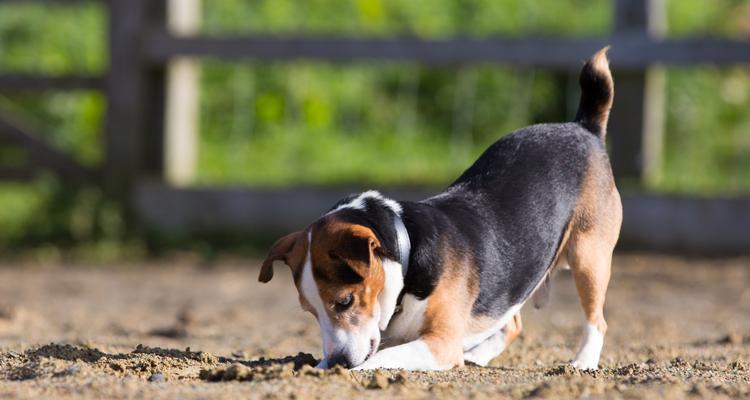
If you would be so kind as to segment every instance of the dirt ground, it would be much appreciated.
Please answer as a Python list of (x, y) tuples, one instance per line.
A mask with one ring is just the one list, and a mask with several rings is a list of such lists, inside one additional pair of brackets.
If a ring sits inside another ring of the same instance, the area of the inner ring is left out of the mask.
[(102, 268), (93, 266), (62, 266), (46, 268), (11, 265), (0, 266), (0, 398), (341, 398), (382, 396), (412, 398), (563, 398), (567, 397), (648, 398), (750, 398), (750, 258), (712, 261), (638, 255), (616, 256), (606, 311), (609, 329), (599, 371), (585, 374), (566, 366), (578, 341), (582, 317), (569, 272), (559, 273), (554, 282), (551, 305), (541, 310), (523, 309), (524, 331), (521, 338), (487, 368), (469, 366), (444, 372), (410, 373), (395, 371), (352, 373), (345, 370), (320, 371), (310, 367), (320, 355), (319, 333), (314, 319), (300, 310), (287, 268), (277, 267), (277, 277), (267, 285), (257, 283), (257, 261), (227, 261), (208, 269), (187, 261)]

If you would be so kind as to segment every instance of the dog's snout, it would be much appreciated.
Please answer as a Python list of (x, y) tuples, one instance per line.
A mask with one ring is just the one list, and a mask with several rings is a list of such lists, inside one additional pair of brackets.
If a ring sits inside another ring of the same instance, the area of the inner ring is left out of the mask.
[(329, 363), (329, 367), (333, 367), (337, 365), (339, 365), (343, 367), (348, 369), (353, 367), (351, 360), (345, 355), (345, 354), (341, 353), (340, 354), (336, 354), (332, 356), (328, 359)]

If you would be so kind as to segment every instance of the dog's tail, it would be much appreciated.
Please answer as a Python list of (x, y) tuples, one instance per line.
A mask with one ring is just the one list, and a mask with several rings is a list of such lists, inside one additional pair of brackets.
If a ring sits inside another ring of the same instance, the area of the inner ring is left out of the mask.
[(580, 74), (579, 81), (582, 91), (579, 107), (574, 121), (581, 124), (585, 128), (596, 135), (603, 141), (605, 138), (608, 119), (614, 96), (614, 85), (607, 57), (608, 46), (596, 53), (586, 62)]

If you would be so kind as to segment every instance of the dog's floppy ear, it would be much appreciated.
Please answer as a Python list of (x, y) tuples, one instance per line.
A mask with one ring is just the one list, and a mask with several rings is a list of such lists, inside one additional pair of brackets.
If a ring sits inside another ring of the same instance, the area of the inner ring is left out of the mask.
[(380, 248), (380, 243), (372, 230), (360, 225), (353, 225), (352, 227), (342, 232), (340, 236), (336, 247), (330, 251), (330, 255), (343, 261), (362, 278), (368, 277), (371, 271), (370, 268), (375, 260), (375, 254)]
[(277, 260), (283, 260), (292, 270), (295, 274), (302, 265), (306, 251), (306, 243), (304, 231), (299, 231), (287, 235), (277, 240), (271, 248), (267, 256), (262, 265), (259, 276), (259, 281), (265, 283), (271, 280), (273, 276), (273, 262)]

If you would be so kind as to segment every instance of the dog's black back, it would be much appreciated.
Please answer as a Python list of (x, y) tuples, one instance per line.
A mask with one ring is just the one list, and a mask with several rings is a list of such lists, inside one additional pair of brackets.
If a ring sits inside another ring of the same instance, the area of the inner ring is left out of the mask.
[(461, 249), (474, 261), (479, 279), (479, 296), (473, 308), (475, 314), (499, 315), (515, 304), (523, 302), (542, 279), (551, 265), (565, 229), (577, 204), (578, 196), (592, 153), (605, 153), (601, 140), (577, 123), (535, 125), (515, 132), (493, 144), (444, 194), (418, 203), (404, 203), (404, 220), (412, 238), (413, 247), (418, 250), (412, 256), (411, 265), (421, 271), (412, 278), (407, 274), (406, 290), (420, 297), (429, 295), (439, 276), (442, 264), (433, 258), (440, 253), (441, 239), (449, 237), (454, 248)]

